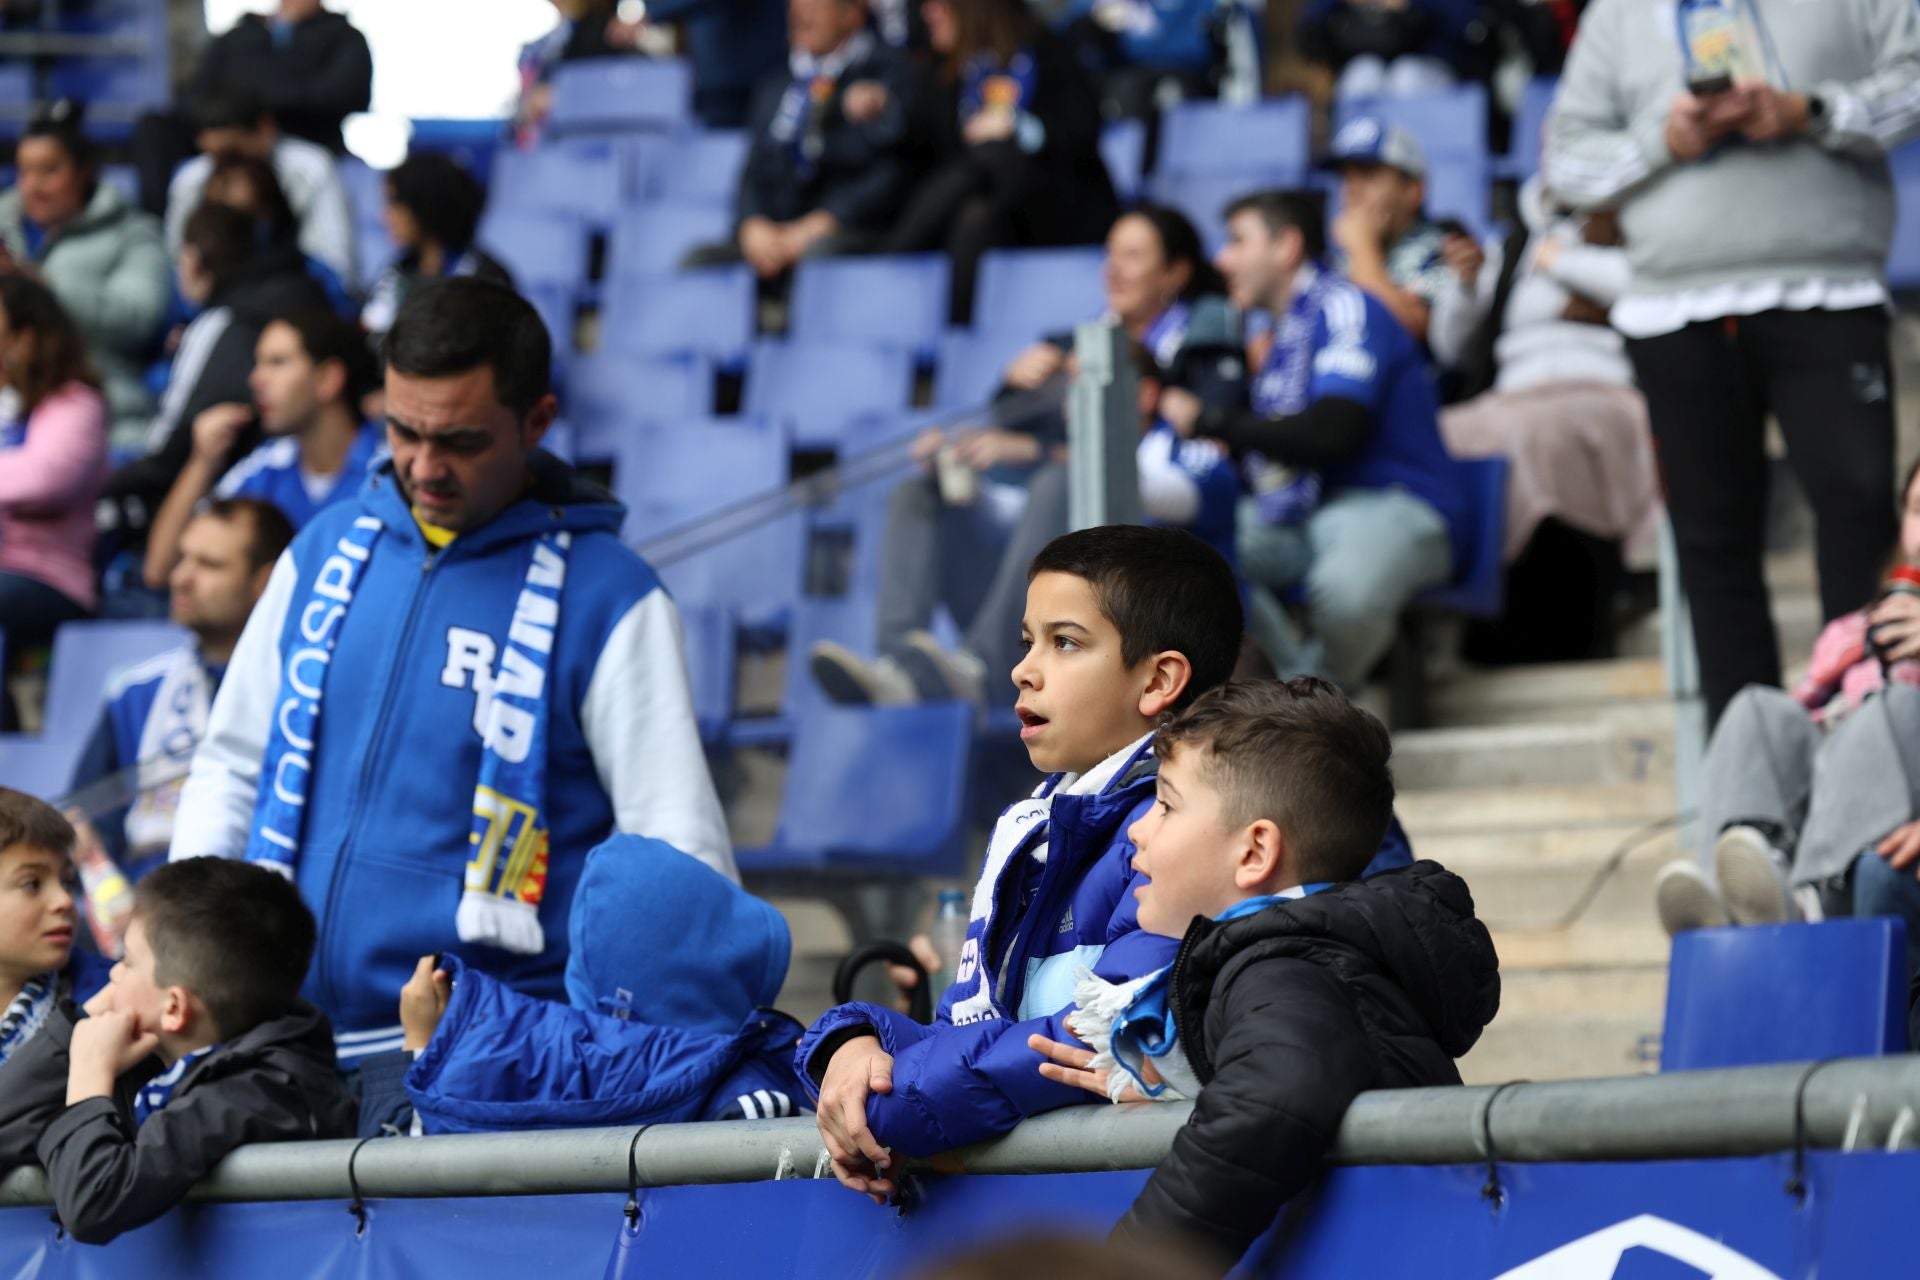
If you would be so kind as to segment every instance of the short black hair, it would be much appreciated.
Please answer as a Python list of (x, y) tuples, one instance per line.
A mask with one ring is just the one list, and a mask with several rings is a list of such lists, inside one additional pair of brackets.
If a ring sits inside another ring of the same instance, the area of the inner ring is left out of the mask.
[(54, 141), (66, 152), (74, 167), (92, 179), (97, 176), (99, 165), (99, 149), (84, 130), (84, 104), (70, 99), (62, 99), (49, 105), (46, 110), (32, 119), (21, 135), (21, 141), (44, 139)]
[(246, 861), (217, 857), (197, 857), (160, 866), (136, 886), (133, 919), (139, 921), (154, 958), (156, 986), (182, 986), (206, 1005), (221, 1038), (229, 1040), (287, 1012), (296, 1001), (310, 964), (316, 937), (315, 919), (292, 882), (272, 870)]
[(1208, 751), (1205, 776), (1220, 794), (1222, 822), (1234, 829), (1263, 818), (1276, 823), (1292, 847), (1303, 883), (1356, 880), (1376, 854), (1391, 821), (1395, 791), (1390, 765), (1391, 737), (1378, 719), (1352, 703), (1339, 688), (1318, 678), (1234, 682), (1210, 691), (1161, 727), (1154, 740), (1154, 755), (1165, 760), (1193, 747)]
[(551, 338), (536, 309), (511, 288), (470, 277), (454, 277), (429, 283), (409, 295), (381, 346), (387, 369), (412, 377), (451, 377), (483, 367), (492, 369), (496, 399), (524, 418), (550, 390)]
[(414, 153), (386, 175), (390, 202), (410, 211), (424, 236), (448, 248), (463, 249), (472, 244), (486, 201), (484, 189), (467, 171), (448, 156), (435, 152)]
[(1131, 668), (1152, 654), (1173, 650), (1187, 657), (1192, 676), (1176, 707), (1181, 707), (1230, 678), (1239, 655), (1244, 619), (1238, 584), (1231, 566), (1214, 548), (1185, 530), (1135, 525), (1105, 525), (1064, 534), (1047, 544), (1032, 561), (1028, 579), (1050, 571), (1085, 579), (1105, 615), (1122, 637), (1122, 661)]
[(255, 572), (276, 562), (294, 538), (295, 531), (289, 519), (281, 509), (273, 503), (251, 497), (230, 497), (211, 501), (197, 514), (229, 523), (243, 519), (248, 521), (250, 533), (246, 552), (251, 570)]
[(17, 845), (67, 857), (71, 854), (76, 838), (74, 827), (57, 809), (32, 795), (6, 787), (0, 787), (0, 852)]
[(1316, 192), (1279, 190), (1253, 192), (1234, 199), (1223, 210), (1223, 219), (1229, 220), (1245, 212), (1255, 213), (1262, 219), (1271, 235), (1277, 236), (1290, 227), (1302, 236), (1306, 259), (1318, 260), (1326, 254), (1325, 199)]
[(198, 255), (201, 268), (217, 282), (228, 279), (235, 270), (253, 260), (261, 248), (254, 220), (247, 214), (227, 205), (203, 200), (188, 218), (183, 231), (183, 246), (191, 246)]
[(253, 130), (271, 115), (261, 98), (248, 87), (227, 83), (214, 86), (201, 93), (194, 104), (192, 118), (196, 132), (223, 129)]
[(276, 315), (268, 322), (285, 324), (295, 331), (308, 358), (317, 366), (333, 360), (342, 364), (347, 374), (342, 398), (357, 414), (360, 400), (377, 386), (375, 362), (363, 331), (328, 307), (305, 306)]

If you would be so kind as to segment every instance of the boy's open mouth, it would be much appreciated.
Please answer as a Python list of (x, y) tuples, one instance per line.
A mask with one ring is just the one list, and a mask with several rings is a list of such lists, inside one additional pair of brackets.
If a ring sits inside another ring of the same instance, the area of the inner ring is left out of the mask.
[(1016, 715), (1021, 725), (1021, 737), (1025, 739), (1031, 737), (1042, 729), (1049, 723), (1047, 718), (1025, 707), (1015, 707)]

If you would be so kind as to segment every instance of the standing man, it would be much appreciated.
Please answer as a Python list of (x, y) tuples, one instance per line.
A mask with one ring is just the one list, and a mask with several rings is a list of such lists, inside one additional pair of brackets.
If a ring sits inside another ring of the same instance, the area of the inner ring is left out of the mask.
[(569, 905), (588, 851), (615, 831), (657, 837), (730, 876), (737, 874), (693, 716), (677, 612), (651, 569), (619, 541), (622, 508), (538, 447), (557, 410), (549, 386), (550, 338), (533, 307), (507, 288), (463, 277), (430, 284), (408, 299), (385, 342), (389, 462), (376, 470), (357, 500), (323, 510), (282, 558), (235, 654), (184, 793), (171, 856), (244, 856), (290, 874), (316, 912), (320, 934), (307, 992), (335, 1022), (343, 1067), (401, 1044), (395, 1001), (421, 955), (446, 950), (528, 994), (563, 1000)]
[(1885, 154), (1920, 127), (1920, 11), (1911, 0), (1741, 0), (1731, 32), (1694, 24), (1719, 16), (1690, 0), (1596, 0), (1584, 15), (1548, 125), (1544, 173), (1555, 195), (1578, 208), (1618, 208), (1634, 280), (1612, 311), (1646, 397), (1691, 611), (1707, 711), (1714, 721), (1743, 685), (1780, 683), (1780, 659), (1762, 569), (1768, 474), (1764, 443), (1766, 416), (1775, 415), (1816, 518), (1819, 585), (1826, 620), (1856, 609), (1873, 596), (1884, 557), (1894, 541), (1894, 418), (1884, 266), (1891, 241), (1895, 202)]

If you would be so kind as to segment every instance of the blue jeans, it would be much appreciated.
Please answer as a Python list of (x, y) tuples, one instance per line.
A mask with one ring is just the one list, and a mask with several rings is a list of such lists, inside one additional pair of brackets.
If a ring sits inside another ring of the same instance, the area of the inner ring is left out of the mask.
[[(1359, 686), (1391, 647), (1400, 614), (1420, 591), (1446, 583), (1452, 575), (1452, 551), (1446, 521), (1429, 503), (1400, 489), (1347, 490), (1334, 495), (1300, 526), (1272, 526), (1260, 519), (1251, 499), (1241, 504), (1237, 540), (1242, 572), (1259, 589), (1253, 593), (1251, 629), (1281, 676), (1320, 674), (1350, 689)], [(1302, 640), (1285, 622), (1274, 596), (1303, 585), (1311, 636)]]
[(1901, 920), (1905, 926), (1909, 979), (1920, 970), (1920, 879), (1915, 876), (1920, 867), (1911, 865), (1903, 869), (1893, 868), (1886, 859), (1870, 849), (1859, 855), (1852, 868), (1851, 883), (1854, 917), (1892, 917)]

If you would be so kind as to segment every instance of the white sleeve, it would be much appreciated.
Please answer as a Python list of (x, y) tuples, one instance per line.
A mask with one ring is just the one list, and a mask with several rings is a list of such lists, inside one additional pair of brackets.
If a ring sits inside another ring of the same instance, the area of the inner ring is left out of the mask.
[(1632, 272), (1626, 250), (1614, 247), (1575, 243), (1565, 245), (1555, 258), (1547, 274), (1571, 291), (1582, 295), (1603, 306), (1612, 306), (1631, 286)]
[(654, 589), (630, 609), (613, 628), (594, 668), (581, 712), (582, 728), (600, 783), (612, 801), (617, 831), (661, 839), (738, 882), (726, 821), (709, 772), (693, 710), (679, 612), (663, 589)]
[(279, 692), (282, 664), (278, 643), (299, 573), (289, 550), (277, 562), (267, 588), (249, 618), (210, 711), (207, 731), (195, 753), (177, 806), (170, 861), (202, 856), (240, 857), (244, 852), (254, 809), (261, 763), (270, 735), (274, 704)]
[(1471, 290), (1464, 286), (1457, 275), (1449, 272), (1447, 282), (1434, 301), (1430, 319), (1428, 338), (1430, 347), (1438, 364), (1449, 369), (1458, 365), (1474, 332), (1489, 311), (1504, 261), (1505, 238), (1489, 236), (1483, 244), (1484, 260)]
[(300, 240), (302, 248), (337, 273), (343, 285), (349, 289), (355, 288), (354, 222), (347, 192), (336, 165), (329, 159), (324, 165), (317, 165), (311, 203), (303, 218)]
[(1832, 82), (1815, 86), (1829, 105), (1829, 119), (1818, 140), (1828, 148), (1872, 157), (1889, 152), (1920, 129), (1920, 10), (1909, 0), (1858, 0), (1851, 21), (1864, 45), (1873, 51), (1874, 66), (1869, 74), (1851, 83)]
[(1183, 526), (1190, 524), (1198, 515), (1202, 505), (1198, 482), (1179, 464), (1174, 439), (1170, 434), (1161, 433), (1146, 438), (1137, 452), (1138, 482), (1143, 511), (1148, 518), (1168, 525)]
[(1583, 14), (1547, 120), (1543, 168), (1548, 187), (1562, 200), (1583, 209), (1615, 205), (1623, 195), (1675, 162), (1665, 140), (1665, 114), (1650, 112), (1637, 121), (1625, 116), (1617, 87), (1636, 56), (1621, 28), (1628, 21), (1643, 17), (1648, 10), (1627, 0), (1595, 0)]

